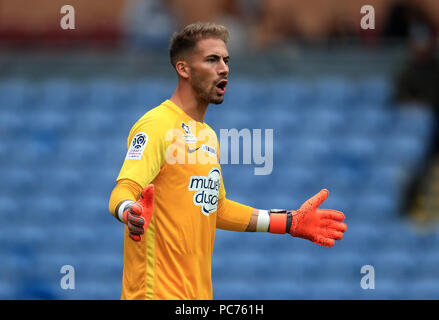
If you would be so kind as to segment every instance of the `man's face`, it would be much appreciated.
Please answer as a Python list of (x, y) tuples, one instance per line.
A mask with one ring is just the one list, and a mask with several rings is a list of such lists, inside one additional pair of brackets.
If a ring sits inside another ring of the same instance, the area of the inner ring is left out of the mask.
[(190, 71), (190, 82), (193, 89), (200, 100), (209, 103), (220, 104), (223, 102), (229, 69), (228, 65), (229, 57), (225, 43), (221, 39), (213, 38), (209, 38), (198, 41), (196, 46), (189, 60)]

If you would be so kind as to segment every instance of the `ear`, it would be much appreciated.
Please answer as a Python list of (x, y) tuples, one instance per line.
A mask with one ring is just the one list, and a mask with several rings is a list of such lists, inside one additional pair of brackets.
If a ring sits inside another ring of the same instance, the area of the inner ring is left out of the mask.
[(175, 65), (178, 75), (184, 79), (188, 79), (190, 76), (190, 68), (187, 62), (185, 61), (177, 61), (176, 65)]

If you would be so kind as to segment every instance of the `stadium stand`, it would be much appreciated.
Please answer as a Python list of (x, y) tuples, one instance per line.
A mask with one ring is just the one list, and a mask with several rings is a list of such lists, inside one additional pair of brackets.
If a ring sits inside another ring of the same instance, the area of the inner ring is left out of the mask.
[[(254, 176), (253, 165), (223, 165), (225, 187), (229, 198), (260, 208), (275, 207), (294, 208), (324, 187), (331, 191), (325, 207), (339, 209), (345, 212), (348, 229), (343, 239), (332, 248), (322, 248), (301, 239), (292, 239), (288, 235), (252, 234), (217, 230), (213, 261), (214, 299), (438, 299), (439, 231), (422, 233), (400, 217), (398, 206), (402, 190), (415, 166), (419, 164), (426, 149), (433, 118), (424, 108), (413, 111), (394, 107), (390, 99), (392, 87), (387, 78), (373, 77), (351, 80), (342, 76), (314, 80), (281, 79), (267, 83), (256, 80), (233, 78), (223, 105), (210, 108), (206, 120), (218, 134), (221, 128), (274, 129), (274, 168), (271, 176)], [(123, 258), (123, 226), (109, 214), (107, 204), (126, 151), (126, 139), (133, 122), (145, 112), (167, 98), (174, 83), (146, 78), (130, 82), (99, 78), (80, 81), (58, 78), (37, 82), (12, 78), (0, 81), (0, 217), (3, 222), (0, 234), (0, 299), (120, 299)], [(72, 291), (60, 289), (62, 265), (75, 266), (76, 288)], [(362, 265), (375, 266), (376, 290), (363, 290), (360, 285)], [(17, 212), (15, 204), (18, 200), (25, 204)]]

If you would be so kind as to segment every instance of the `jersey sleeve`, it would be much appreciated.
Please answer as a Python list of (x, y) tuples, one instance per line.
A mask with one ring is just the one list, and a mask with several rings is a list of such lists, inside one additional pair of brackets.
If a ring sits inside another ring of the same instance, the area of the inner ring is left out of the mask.
[(154, 114), (150, 115), (146, 114), (132, 128), (128, 137), (127, 144), (127, 151), (125, 159), (119, 174), (116, 180), (129, 179), (134, 181), (144, 188), (153, 181), (158, 174), (165, 160), (166, 149), (169, 143), (165, 138), (167, 129), (170, 127)]
[(142, 191), (141, 186), (134, 182), (128, 179), (119, 180), (117, 184), (113, 190), (110, 196), (109, 205), (109, 211), (113, 216), (117, 216), (116, 209), (119, 203), (125, 200), (129, 200), (136, 201), (138, 200)]
[(220, 229), (241, 232), (245, 231), (250, 221), (251, 216), (253, 211), (252, 207), (235, 202), (224, 197), (224, 198), (219, 200), (218, 207), (217, 222), (216, 227)]

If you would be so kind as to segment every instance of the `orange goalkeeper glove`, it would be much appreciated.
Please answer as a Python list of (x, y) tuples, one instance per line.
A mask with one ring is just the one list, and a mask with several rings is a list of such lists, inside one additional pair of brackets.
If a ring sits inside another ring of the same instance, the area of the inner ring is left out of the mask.
[(327, 198), (329, 194), (329, 190), (323, 189), (317, 194), (305, 202), (297, 211), (275, 210), (270, 210), (270, 219), (269, 232), (274, 233), (288, 233), (292, 236), (307, 239), (314, 243), (324, 246), (331, 247), (335, 244), (335, 240), (341, 240), (347, 228), (346, 224), (342, 222), (345, 218), (344, 214), (339, 211), (327, 209), (317, 209)]
[(129, 233), (129, 237), (135, 241), (141, 241), (141, 236), (146, 230), (152, 218), (153, 211), (154, 193), (154, 185), (150, 184), (142, 191), (140, 198), (137, 202), (133, 202), (129, 203), (123, 208), (123, 212), (122, 217), (123, 221), (128, 227)]

